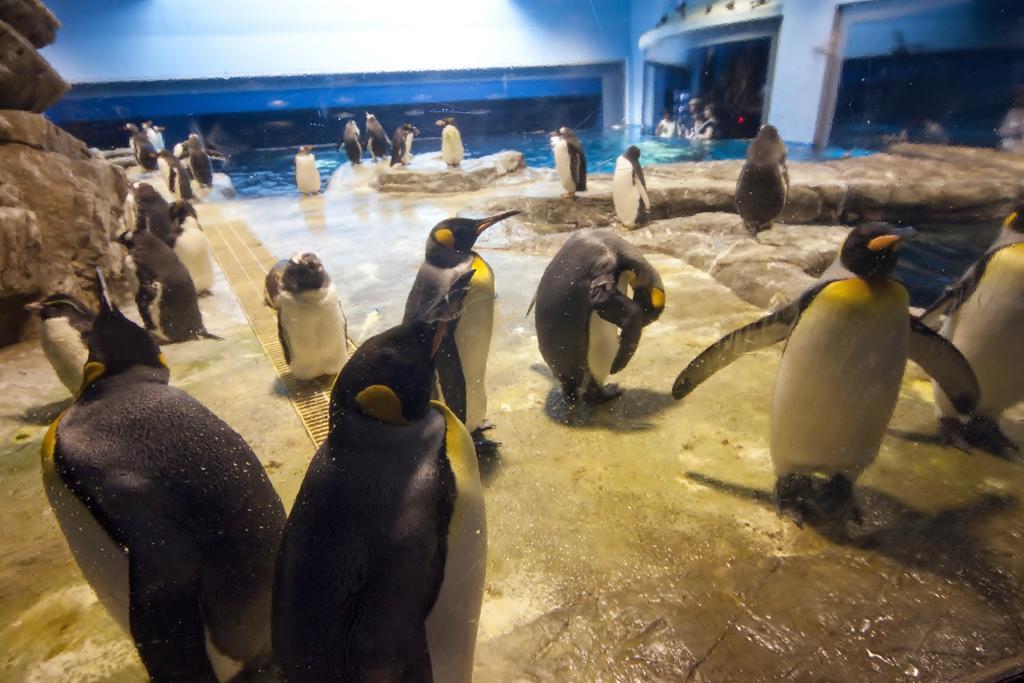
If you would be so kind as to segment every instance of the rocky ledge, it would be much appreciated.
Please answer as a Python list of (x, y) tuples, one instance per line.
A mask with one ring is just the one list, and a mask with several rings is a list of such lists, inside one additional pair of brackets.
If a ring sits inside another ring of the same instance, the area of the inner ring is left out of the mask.
[(478, 191), (503, 181), (524, 181), (533, 177), (525, 173), (526, 168), (523, 153), (516, 151), (507, 150), (475, 159), (465, 159), (458, 168), (449, 169), (441, 159), (439, 152), (417, 154), (409, 165), (390, 167), (386, 161), (374, 163), (365, 161), (360, 165), (343, 164), (332, 176), (329, 182), (329, 189), (367, 187), (386, 193), (419, 193), (440, 194)]
[[(69, 86), (37, 51), (30, 41), (3, 18), (7, 15), (0, 13), (0, 108), (41, 112), (59, 100), (68, 90)], [(0, 1), (0, 10), (6, 9)]]

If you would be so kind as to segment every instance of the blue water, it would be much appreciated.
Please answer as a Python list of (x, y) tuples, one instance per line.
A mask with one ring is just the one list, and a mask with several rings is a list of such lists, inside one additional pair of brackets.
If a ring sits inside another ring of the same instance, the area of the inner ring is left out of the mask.
[[(617, 157), (632, 143), (641, 149), (641, 164), (745, 158), (749, 140), (727, 140), (693, 143), (684, 139), (664, 139), (642, 135), (637, 127), (620, 130), (596, 131), (581, 131), (578, 135), (585, 149), (590, 173), (611, 172)], [(294, 173), (294, 148), (273, 148), (244, 151), (234, 154), (225, 167), (241, 197), (257, 197), (295, 194)], [(522, 151), (528, 167), (551, 168), (554, 164), (548, 136), (543, 132), (526, 134), (464, 136), (463, 140), (467, 158), (477, 158), (508, 149)], [(821, 160), (870, 154), (863, 149), (845, 150), (832, 147), (817, 154), (810, 145), (788, 143), (789, 160)], [(341, 163), (347, 163), (347, 158), (333, 146), (319, 146), (314, 150), (321, 174), (326, 179)], [(414, 153), (440, 151), (440, 137), (417, 137), (414, 142)]]

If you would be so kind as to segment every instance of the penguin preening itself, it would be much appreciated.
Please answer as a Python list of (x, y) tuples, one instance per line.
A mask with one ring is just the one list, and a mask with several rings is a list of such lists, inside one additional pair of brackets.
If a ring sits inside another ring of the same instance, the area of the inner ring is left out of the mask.
[(612, 190), (613, 203), (619, 220), (627, 227), (642, 225), (647, 222), (649, 217), (650, 201), (647, 192), (643, 171), (639, 163), (640, 151), (638, 147), (632, 145), (617, 159), (613, 177)]
[(388, 139), (385, 131), (374, 115), (366, 112), (366, 146), (369, 151), (374, 162), (387, 157)]
[(441, 134), (442, 139), (441, 150), (441, 155), (442, 159), (449, 169), (459, 167), (464, 157), (464, 149), (459, 129), (455, 125), (454, 118), (450, 117), (446, 117), (435, 122), (442, 129)]
[(153, 338), (113, 307), (99, 273), (100, 310), (92, 329), (83, 381), (74, 403), (51, 425), (42, 443), (43, 486), (75, 561), (108, 612), (132, 638), (151, 680), (211, 683), (228, 680), (240, 672), (259, 672), (271, 664), (271, 604), (274, 564), (285, 521), (284, 507), (260, 462), (242, 437), (190, 395), (168, 385), (169, 371)]
[(786, 164), (787, 150), (776, 129), (770, 125), (764, 125), (749, 146), (746, 158), (737, 182), (735, 198), (737, 211), (749, 232), (756, 237), (759, 232), (769, 229), (785, 207), (789, 186), (788, 170)]
[(160, 193), (148, 183), (137, 181), (130, 186), (129, 191), (125, 204), (125, 225), (128, 231), (133, 232), (142, 230), (147, 231), (169, 245), (173, 247), (174, 235), (174, 228), (170, 214), (170, 206)]
[(485, 506), (473, 442), (464, 425), (445, 405), (430, 400), (435, 375), (434, 357), (467, 292), (472, 269), (456, 277), (421, 318), (390, 329), (362, 343), (336, 379), (330, 399), (330, 432), (311, 462), (285, 528), (275, 578), (273, 614), (273, 649), (287, 683), (327, 683), (347, 681), (428, 681), (468, 683), (472, 677), (475, 643), (485, 579), (487, 532)]
[(966, 443), (1006, 458), (1022, 460), (1021, 449), (1000, 430), (998, 420), (1005, 410), (1024, 400), (1024, 355), (1021, 351), (1021, 343), (1024, 338), (1024, 201), (1005, 221), (1001, 231), (991, 247), (927, 309), (921, 318), (925, 323), (935, 325), (944, 312), (947, 316), (940, 332), (963, 353), (975, 371), (981, 388), (981, 399), (975, 411), (963, 422), (956, 409), (940, 386), (935, 385), (935, 399), (939, 414), (939, 431), (945, 440), (960, 445)]
[(316, 163), (316, 159), (312, 152), (312, 147), (308, 145), (302, 145), (295, 157), (295, 178), (298, 191), (305, 195), (319, 194), (321, 185), (321, 178)]
[(396, 130), (391, 143), (392, 147), (390, 167), (400, 164), (406, 165), (412, 162), (412, 145), (415, 135), (420, 134), (420, 130), (408, 123), (405, 123)]
[(338, 150), (344, 147), (346, 155), (351, 164), (355, 165), (361, 163), (363, 152), (363, 148), (360, 139), (360, 131), (358, 126), (354, 120), (346, 122), (341, 143), (339, 143)]
[(618, 396), (622, 391), (615, 385), (604, 385), (609, 376), (624, 369), (637, 349), (643, 328), (659, 318), (665, 307), (665, 292), (660, 275), (636, 248), (610, 230), (577, 231), (565, 243), (543, 272), (535, 299), (535, 322), (541, 354), (558, 382), (566, 402), (575, 403), (582, 389), (582, 400), (591, 403), (599, 403)]
[(280, 276), (280, 287), (276, 296), (276, 307), (278, 314), (278, 335), (285, 359), (293, 375), (299, 379), (310, 380), (322, 376), (334, 376), (340, 371), (348, 358), (347, 339), (347, 323), (336, 289), (317, 255), (312, 253), (298, 253), (290, 259)]
[(158, 153), (165, 149), (165, 142), (162, 134), (165, 129), (164, 127), (154, 125), (152, 121), (147, 121), (142, 124), (142, 129), (153, 148)]
[(191, 185), (191, 176), (185, 169), (180, 160), (167, 150), (161, 150), (158, 154), (158, 165), (170, 193), (179, 200), (191, 200), (194, 196)]
[(440, 390), (445, 402), (473, 434), (480, 452), (494, 451), (498, 444), (483, 438), (482, 433), (493, 425), (485, 421), (487, 402), (485, 382), (486, 368), (494, 322), (495, 292), (494, 274), (490, 266), (473, 248), (480, 235), (489, 227), (519, 213), (515, 210), (482, 219), (453, 218), (442, 221), (432, 229), (427, 239), (424, 262), (419, 269), (406, 303), (403, 322), (408, 323), (422, 318), (439, 297), (449, 290), (454, 282), (470, 269), (476, 271), (460, 317), (447, 326), (441, 348), (436, 360)]
[(290, 259), (280, 259), (272, 266), (265, 276), (264, 286), (264, 303), (269, 307), (276, 310), (278, 306), (280, 295), (283, 289), (283, 279), (284, 273), (291, 261)]
[(24, 309), (37, 313), (42, 321), (41, 344), (44, 354), (60, 380), (72, 394), (76, 394), (82, 384), (83, 368), (88, 356), (88, 338), (96, 314), (80, 300), (64, 293), (57, 293), (47, 297), (41, 301), (27, 304)]
[(572, 197), (577, 192), (587, 191), (586, 182), (587, 164), (583, 148), (573, 130), (562, 126), (556, 133), (552, 133), (551, 141), (558, 177), (565, 192), (564, 197)]
[(200, 296), (210, 293), (214, 282), (213, 258), (209, 244), (199, 222), (195, 208), (186, 200), (177, 200), (170, 205), (169, 212), (173, 228), (173, 241), (169, 244), (178, 258), (188, 271), (197, 292)]
[(195, 133), (190, 133), (182, 148), (181, 153), (182, 158), (186, 159), (192, 178), (203, 187), (211, 187), (213, 182), (212, 166), (210, 156), (199, 136)]
[(130, 133), (129, 146), (139, 165), (148, 171), (157, 170), (157, 153), (146, 134), (142, 131), (133, 123), (126, 123), (124, 127)]
[[(853, 482), (876, 458), (895, 406), (908, 357), (917, 363), (941, 384), (961, 413), (972, 413), (980, 392), (970, 364), (954, 346), (909, 314), (907, 290), (891, 278), (901, 241), (914, 231), (876, 222), (853, 229), (842, 247), (841, 258), (851, 277), (815, 284), (794, 302), (726, 336), (701, 353), (678, 376), (671, 391), (674, 398), (682, 399), (708, 378), (741, 355), (786, 340), (773, 391), (769, 447), (777, 479), (775, 495), (780, 512), (790, 513), (796, 520), (838, 524), (861, 519), (852, 492)], [(826, 478), (823, 483), (814, 481), (817, 474)]]
[(161, 336), (163, 341), (173, 343), (202, 338), (221, 339), (206, 330), (198, 304), (198, 295), (193, 281), (186, 267), (179, 259), (172, 248), (147, 230), (138, 230), (119, 239), (129, 248), (139, 284), (136, 299), (138, 309), (147, 329)]

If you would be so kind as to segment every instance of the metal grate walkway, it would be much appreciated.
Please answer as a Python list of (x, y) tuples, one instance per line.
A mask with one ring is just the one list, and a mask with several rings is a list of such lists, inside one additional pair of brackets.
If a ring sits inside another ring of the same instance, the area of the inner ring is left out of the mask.
[(314, 445), (318, 447), (327, 438), (329, 419), (329, 398), (331, 381), (302, 381), (293, 376), (288, 367), (278, 338), (276, 313), (263, 303), (264, 278), (276, 260), (242, 221), (228, 220), (204, 224), (203, 229), (215, 256), (257, 338), (289, 394), (291, 401)]

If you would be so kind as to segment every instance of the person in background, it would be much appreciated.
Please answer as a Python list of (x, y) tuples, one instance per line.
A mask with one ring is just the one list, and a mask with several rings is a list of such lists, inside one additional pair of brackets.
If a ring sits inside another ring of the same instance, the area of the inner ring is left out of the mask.
[(1015, 90), (1015, 98), (1013, 107), (1006, 114), (997, 132), (1001, 139), (1000, 148), (1006, 151), (1018, 154), (1024, 154), (1024, 86), (1018, 86)]
[(688, 138), (694, 127), (697, 120), (701, 118), (701, 99), (694, 97), (687, 100), (687, 107), (685, 112), (681, 112), (680, 119), (680, 134)]
[(663, 116), (661, 120), (658, 124), (655, 130), (655, 135), (664, 138), (669, 138), (678, 137), (679, 133), (679, 127), (676, 121), (672, 118), (670, 109), (666, 107), (663, 111)]
[(698, 140), (715, 140), (719, 139), (721, 135), (714, 105), (708, 103), (703, 110), (703, 117), (695, 122), (692, 133), (688, 137)]

